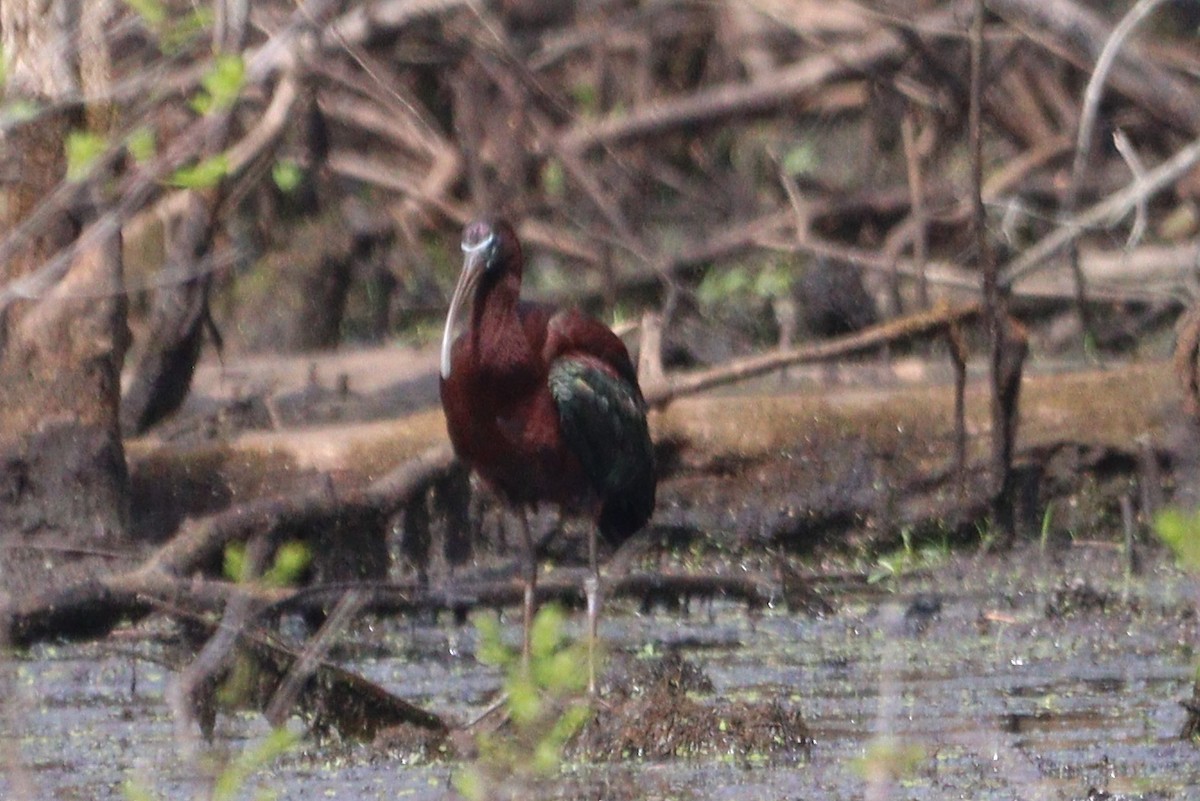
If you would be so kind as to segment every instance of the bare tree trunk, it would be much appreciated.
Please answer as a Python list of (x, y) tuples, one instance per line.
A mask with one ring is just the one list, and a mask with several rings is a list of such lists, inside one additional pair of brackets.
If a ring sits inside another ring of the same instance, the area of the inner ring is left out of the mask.
[[(167, 260), (165, 267), (173, 273), (190, 277), (176, 284), (160, 288), (155, 296), (154, 310), (145, 344), (135, 363), (129, 388), (123, 401), (123, 429), (130, 434), (140, 434), (177, 410), (186, 398), (200, 353), (206, 324), (213, 330), (208, 303), (213, 273), (204, 265), (212, 251), (219, 210), (227, 194), (227, 188), (222, 181), (212, 188), (191, 191), (180, 219), (168, 227)], [(213, 38), (214, 53), (240, 53), (244, 43), (248, 6), (245, 2), (216, 3), (218, 15), (214, 23)], [(228, 144), (233, 124), (232, 110), (218, 111), (201, 147), (200, 158), (211, 158), (222, 152)]]
[(154, 307), (144, 347), (135, 361), (128, 387), (121, 405), (122, 427), (131, 436), (143, 433), (177, 410), (186, 398), (200, 353), (206, 324), (209, 320), (208, 300), (212, 274), (198, 267), (210, 250), (214, 225), (215, 202), (196, 194), (189, 198), (183, 217), (168, 228), (166, 268), (174, 272), (193, 276), (173, 286), (164, 286), (155, 294)]
[[(128, 338), (119, 225), (101, 218), (100, 181), (65, 181), (64, 138), (69, 131), (86, 126), (79, 97), (94, 87), (80, 85), (79, 31), (96, 31), (95, 19), (82, 24), (81, 16), (102, 13), (106, 4), (73, 3), (68, 0), (0, 0), (0, 42), (10, 62), (5, 99), (21, 98), (40, 110), (31, 120), (1, 132), (0, 247), (12, 255), (0, 262), (0, 278), (10, 290), (18, 280), (27, 282), (27, 294), (5, 292), (0, 307), (0, 539), (11, 549), (0, 562), (0, 589), (19, 591), (18, 582), (40, 583), (67, 547), (108, 545), (125, 537), (128, 517), (128, 481), (117, 419), (120, 370)], [(104, 43), (92, 40), (87, 47), (102, 48)], [(89, 79), (103, 73), (89, 70)]]
[(1016, 489), (1013, 461), (1017, 432), (1021, 378), (1029, 343), (1025, 330), (1010, 316), (1010, 290), (1000, 282), (997, 257), (987, 234), (982, 192), (983, 179), (982, 130), (983, 87), (986, 59), (984, 29), (985, 0), (975, 0), (975, 12), (970, 31), (971, 55), (971, 91), (969, 115), (969, 127), (972, 155), (972, 224), (978, 260), (981, 268), (984, 300), (984, 318), (989, 338), (989, 373), (991, 393), (991, 475), (992, 487), (991, 518), (1002, 544), (1011, 545), (1016, 533), (1015, 501)]

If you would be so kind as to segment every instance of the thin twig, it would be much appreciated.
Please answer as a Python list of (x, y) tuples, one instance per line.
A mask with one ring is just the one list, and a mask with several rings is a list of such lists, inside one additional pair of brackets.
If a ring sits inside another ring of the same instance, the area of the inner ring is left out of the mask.
[[(1069, 220), (1076, 212), (1081, 183), (1090, 157), (1097, 112), (1110, 71), (1124, 42), (1137, 26), (1162, 0), (1140, 0), (1115, 28), (1102, 49), (1085, 91), (1078, 129), (1070, 183), (1064, 204), (1064, 217)], [(1088, 304), (1086, 279), (1082, 270), (1077, 240), (1072, 240), (1069, 247), (1069, 264), (1076, 288), (1077, 313), (1085, 336), (1092, 336), (1092, 327)], [(1144, 201), (1138, 205), (1139, 217)], [(1135, 178), (1141, 177), (1135, 171)]]
[(818, 91), (843, 79), (868, 73), (903, 56), (903, 42), (894, 32), (884, 30), (867, 37), (813, 56), (780, 69), (768, 76), (752, 82), (722, 84), (692, 92), (682, 97), (657, 101), (629, 111), (623, 111), (596, 122), (582, 122), (568, 129), (558, 139), (557, 150), (582, 152), (603, 145), (615, 145), (685, 127), (715, 123), (731, 117), (766, 113)]
[(923, 309), (929, 306), (929, 296), (926, 263), (928, 259), (928, 241), (927, 218), (925, 205), (924, 168), (925, 153), (924, 141), (929, 128), (919, 137), (916, 131), (915, 112), (910, 109), (901, 119), (901, 130), (907, 169), (907, 177), (911, 200), (911, 217), (913, 229), (912, 244), (913, 261), (918, 274), (917, 281), (918, 306)]
[(1068, 223), (1061, 226), (1025, 250), (1001, 269), (999, 279), (1002, 286), (1010, 287), (1025, 276), (1039, 269), (1088, 229), (1096, 226), (1116, 224), (1139, 203), (1161, 191), (1189, 172), (1200, 160), (1200, 138), (1197, 138), (1159, 166), (1145, 173), (1143, 178), (1135, 181), (1085, 210)]
[(274, 727), (282, 726), (309, 678), (318, 670), (336, 640), (362, 608), (366, 599), (363, 593), (357, 589), (350, 589), (344, 594), (317, 633), (309, 642), (300, 656), (294, 663), (275, 691), (264, 713), (267, 721)]
[[(1088, 4), (1070, 0), (988, 0), (989, 10), (1007, 21), (1016, 29), (1051, 53), (1074, 64), (1081, 70), (1094, 70), (1104, 43), (1112, 36), (1111, 26)], [(1114, 89), (1157, 119), (1169, 125), (1192, 134), (1200, 134), (1200, 107), (1194, 102), (1195, 92), (1191, 84), (1164, 67), (1145, 53), (1126, 48), (1117, 58), (1108, 81)]]
[(1068, 212), (1073, 213), (1081, 181), (1090, 156), (1094, 128), (1099, 106), (1110, 71), (1125, 41), (1143, 19), (1165, 0), (1138, 0), (1134, 7), (1125, 15), (1109, 37), (1101, 51), (1084, 93), (1084, 100), (1076, 140), (1076, 150), (1072, 168), (1072, 176), (1068, 197)]
[[(1144, 163), (1136, 152), (1132, 143), (1122, 129), (1116, 129), (1113, 134), (1115, 148), (1129, 168), (1135, 180), (1139, 181), (1144, 179), (1146, 172)], [(1141, 242), (1148, 227), (1148, 203), (1146, 197), (1142, 197), (1137, 200), (1134, 223), (1125, 244), (1125, 251), (1130, 252)]]

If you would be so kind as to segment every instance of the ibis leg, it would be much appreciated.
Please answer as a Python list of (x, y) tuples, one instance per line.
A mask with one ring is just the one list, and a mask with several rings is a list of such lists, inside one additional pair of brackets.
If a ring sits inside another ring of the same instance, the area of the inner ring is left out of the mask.
[(593, 528), (589, 532), (589, 546), (590, 574), (585, 581), (585, 590), (587, 598), (588, 638), (588, 692), (590, 696), (596, 696), (596, 657), (598, 630), (598, 620), (602, 598), (600, 590), (600, 581), (598, 565), (596, 533)]
[(525, 560), (523, 612), (523, 645), (522, 656), (524, 669), (528, 671), (530, 663), (531, 647), (531, 633), (536, 603), (537, 565), (536, 551), (533, 540), (527, 510), (521, 510), (523, 544)]

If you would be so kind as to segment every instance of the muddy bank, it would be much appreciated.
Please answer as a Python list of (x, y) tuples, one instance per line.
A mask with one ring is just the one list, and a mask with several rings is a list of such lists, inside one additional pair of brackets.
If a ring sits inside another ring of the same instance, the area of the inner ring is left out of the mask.
[[(797, 372), (785, 381), (773, 376), (718, 395), (678, 400), (653, 416), (652, 427), (658, 445), (662, 492), (652, 526), (664, 531), (706, 532), (737, 541), (749, 539), (807, 547), (813, 540), (852, 538), (872, 529), (893, 536), (901, 526), (924, 527), (943, 519), (951, 529), (975, 526), (986, 489), (981, 469), (987, 450), (987, 398), (984, 386), (969, 386), (966, 401), (966, 469), (957, 470), (952, 388), (948, 384), (904, 382), (902, 373), (869, 366), (842, 368), (845, 376), (873, 382), (826, 385), (820, 373)], [(360, 486), (446, 437), (439, 411), (427, 407), (399, 419), (335, 423), (322, 422), (275, 430), (248, 429), (210, 439), (174, 441), (151, 438), (129, 444), (136, 521), (147, 539), (165, 538), (185, 516), (211, 513), (269, 492), (283, 495), (328, 485), (338, 489)], [(1082, 474), (1136, 476), (1140, 454), (1150, 454), (1167, 469), (1180, 447), (1180, 398), (1167, 363), (1151, 362), (1083, 372), (1038, 374), (1025, 378), (1017, 455), (1025, 477), (1022, 525), (1037, 528), (1047, 503), (1072, 491)], [(418, 380), (401, 364), (395, 377), (400, 384)], [(377, 374), (371, 387), (385, 395), (393, 390)], [(382, 364), (359, 354), (347, 366)]]
[[(594, 795), (615, 799), (814, 797), (862, 798), (872, 782), (885, 798), (938, 799), (1085, 798), (1093, 790), (1131, 799), (1187, 799), (1200, 784), (1194, 745), (1177, 739), (1194, 671), (1197, 586), (1156, 545), (1141, 545), (1145, 572), (1127, 576), (1108, 542), (1084, 542), (1083, 531), (1075, 542), (1065, 538), (999, 555), (925, 548), (900, 572), (883, 570), (880, 563), (905, 564), (897, 553), (870, 560), (796, 558), (796, 566), (829, 606), (824, 616), (793, 614), (774, 607), (750, 615), (742, 605), (719, 602), (694, 604), (686, 611), (639, 613), (631, 603), (613, 603), (601, 631), (614, 663), (649, 664), (672, 651), (701, 669), (712, 685), (688, 685), (685, 696), (695, 706), (774, 705), (802, 716), (813, 743), (798, 755), (733, 755), (714, 750), (670, 756), (626, 754), (616, 761), (571, 759), (560, 777), (537, 786), (538, 797), (573, 798)], [(1, 731), (19, 759), (0, 778), (6, 798), (22, 786), (35, 788), (31, 797), (123, 799), (129, 779), (163, 797), (183, 797), (208, 780), (182, 760), (164, 695), (171, 673), (155, 663), (166, 633), (152, 628), (124, 633), (102, 645), (39, 648), (5, 666), (16, 692)], [(473, 718), (491, 703), (502, 682), (498, 670), (478, 664), (474, 628), (367, 620), (343, 637), (345, 665), (399, 694), (461, 721)], [(428, 760), (408, 750), (323, 741), (305, 743), (247, 779), (247, 794), (268, 790), (285, 797), (442, 799), (460, 763)], [(217, 718), (216, 752), (235, 756), (261, 743), (266, 727), (257, 715), (233, 714)]]
[[(956, 465), (951, 393), (944, 385), (817, 388), (758, 384), (751, 395), (730, 393), (675, 402), (654, 417), (662, 474), (659, 509), (639, 547), (617, 555), (603, 635), (613, 655), (608, 702), (557, 780), (537, 789), (538, 796), (607, 798), (861, 796), (868, 786), (901, 786), (914, 798), (943, 798), (947, 789), (978, 798), (1085, 797), (1091, 789), (1134, 797), (1183, 798), (1196, 775), (1192, 746), (1178, 739), (1193, 671), (1196, 586), (1146, 534), (1150, 514), (1189, 483), (1171, 379), (1164, 365), (1125, 365), (1115, 370), (1027, 378), (1020, 456), (1029, 473), (1024, 535), (1013, 550), (993, 549), (980, 502), (986, 413), (982, 393), (967, 397), (967, 466)], [(116, 797), (129, 775), (173, 797), (207, 781), (181, 760), (165, 692), (184, 655), (174, 628), (153, 617), (91, 646), (38, 646), (7, 665), (13, 687), (28, 688), (3, 725), (6, 737), (19, 745), (22, 769), (6, 777), (67, 796)], [(427, 410), (398, 421), (242, 433), (215, 444), (144, 442), (134, 451), (134, 479), (151, 494), (156, 475), (176, 490), (167, 504), (182, 519), (193, 487), (212, 512), (271, 491), (318, 487), (320, 497), (345, 498), (406, 454), (441, 437), (438, 413)], [(502, 677), (476, 660), (476, 631), (409, 599), (365, 605), (360, 623), (340, 636), (331, 660), (459, 726), (493, 703)], [(471, 751), (460, 736), (448, 762), (400, 737), (364, 745), (311, 739), (253, 781), (289, 796), (440, 797)], [(428, 526), (424, 565), (407, 546), (414, 506), (386, 525), (392, 594), (423, 591), (410, 579), (423, 573), (431, 593), (450, 587), (455, 613), (468, 619), (517, 604), (512, 544), (504, 516), (476, 496), (467, 503), (475, 551), (453, 566), (441, 550), (449, 533), (432, 498), (417, 518)], [(577, 604), (569, 568), (584, 563), (582, 530), (543, 515), (545, 590)], [(238, 755), (265, 735), (262, 716), (226, 710), (215, 719), (216, 751)], [(665, 657), (694, 666), (705, 679), (639, 695), (619, 690)], [(495, 594), (473, 605), (484, 580)], [(753, 592), (733, 594), (735, 577)]]

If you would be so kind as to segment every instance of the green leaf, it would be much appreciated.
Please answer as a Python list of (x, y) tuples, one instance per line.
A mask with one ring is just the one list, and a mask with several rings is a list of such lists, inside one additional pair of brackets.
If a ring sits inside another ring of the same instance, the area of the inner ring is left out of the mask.
[(304, 542), (296, 541), (290, 541), (281, 545), (276, 552), (274, 563), (264, 577), (266, 584), (275, 587), (293, 586), (298, 580), (305, 569), (310, 565), (312, 558), (311, 550)]
[(39, 115), (42, 109), (40, 105), (33, 100), (19, 98), (0, 106), (0, 126), (6, 126), (18, 124), (32, 119)]
[(487, 796), (485, 780), (478, 766), (469, 766), (453, 775), (452, 784), (459, 794), (468, 801), (483, 801)]
[(214, 103), (211, 95), (204, 93), (197, 93), (189, 102), (189, 106), (197, 113), (201, 115), (207, 115), (213, 111), (214, 107)]
[(156, 801), (155, 796), (145, 787), (138, 781), (132, 778), (127, 778), (122, 786), (122, 797), (128, 801)]
[(541, 172), (541, 179), (544, 191), (549, 198), (560, 198), (564, 195), (565, 183), (564, 169), (561, 162), (555, 159), (550, 159), (544, 165)]
[(518, 678), (508, 682), (508, 708), (512, 721), (519, 727), (529, 725), (542, 714), (542, 693), (535, 683), (527, 678)]
[(578, 82), (569, 86), (568, 90), (580, 113), (587, 115), (596, 113), (599, 108), (599, 96), (595, 84), (588, 82)]
[(223, 573), (226, 579), (235, 582), (240, 582), (245, 578), (246, 554), (245, 543), (229, 543), (224, 550), (223, 561)]
[(555, 605), (549, 604), (539, 610), (534, 618), (531, 630), (531, 658), (536, 662), (546, 659), (555, 653), (559, 648), (563, 640), (563, 630), (565, 622), (565, 616), (562, 610)]
[(140, 127), (131, 132), (125, 141), (130, 154), (139, 165), (147, 162), (154, 158), (157, 148), (156, 140), (154, 131), (147, 127)]
[(125, 0), (126, 5), (144, 20), (146, 26), (157, 30), (167, 18), (167, 10), (164, 4), (158, 0)]
[(813, 145), (807, 141), (790, 149), (784, 157), (782, 166), (786, 174), (790, 176), (806, 175), (812, 173), (817, 165), (817, 157)]
[(200, 81), (205, 91), (192, 100), (192, 106), (199, 112), (205, 114), (215, 111), (225, 111), (232, 107), (237, 100), (245, 83), (245, 64), (240, 55), (228, 54), (220, 54), (216, 59), (212, 67)]
[(536, 683), (555, 695), (561, 695), (582, 690), (587, 684), (587, 674), (586, 653), (581, 648), (566, 648), (550, 656), (534, 663)]
[(557, 771), (560, 761), (560, 748), (554, 743), (547, 740), (542, 740), (535, 745), (531, 763), (531, 767), (536, 774), (544, 776), (550, 775)]
[(212, 24), (215, 17), (211, 7), (203, 6), (194, 9), (188, 14), (164, 28), (160, 35), (160, 46), (165, 53), (170, 54), (177, 53), (205, 33)]
[(566, 744), (587, 722), (592, 716), (592, 708), (586, 703), (576, 703), (566, 709), (555, 722), (546, 739), (560, 747)]
[(789, 271), (778, 266), (769, 266), (758, 273), (754, 281), (753, 293), (762, 298), (771, 299), (783, 297), (790, 293), (792, 284), (792, 277)]
[(217, 776), (211, 797), (217, 801), (226, 801), (235, 797), (255, 771), (268, 765), (294, 746), (298, 740), (298, 736), (282, 727), (274, 730), (255, 746), (245, 750)]
[(1174, 552), (1177, 562), (1186, 569), (1200, 572), (1200, 512), (1189, 514), (1174, 508), (1167, 508), (1156, 515), (1153, 524), (1154, 529), (1159, 538)]
[(877, 584), (887, 579), (893, 578), (897, 573), (895, 566), (889, 562), (883, 559), (879, 559), (876, 566), (870, 573), (867, 578), (867, 584), (872, 585)]
[(703, 305), (713, 305), (722, 303), (745, 293), (750, 286), (751, 281), (749, 272), (746, 267), (735, 266), (726, 268), (712, 269), (708, 270), (697, 289), (697, 297)]
[(220, 182), (229, 172), (228, 157), (222, 153), (189, 166), (179, 167), (167, 180), (168, 184), (179, 188), (194, 189), (211, 188)]
[(290, 193), (299, 186), (304, 177), (304, 172), (298, 163), (290, 159), (281, 159), (275, 163), (272, 169), (272, 178), (277, 187), (284, 193)]
[(67, 134), (65, 145), (65, 151), (67, 163), (67, 180), (74, 182), (85, 179), (108, 147), (107, 140), (98, 134), (83, 130), (73, 130)]
[(514, 660), (514, 652), (503, 644), (498, 618), (491, 616), (480, 616), (476, 621), (476, 629), (479, 635), (479, 642), (476, 653), (476, 657), (481, 663), (498, 667), (504, 667)]
[(893, 736), (883, 735), (868, 744), (864, 755), (853, 761), (852, 766), (860, 775), (870, 778), (886, 778), (897, 780), (913, 775), (927, 757), (924, 751), (919, 745)]

